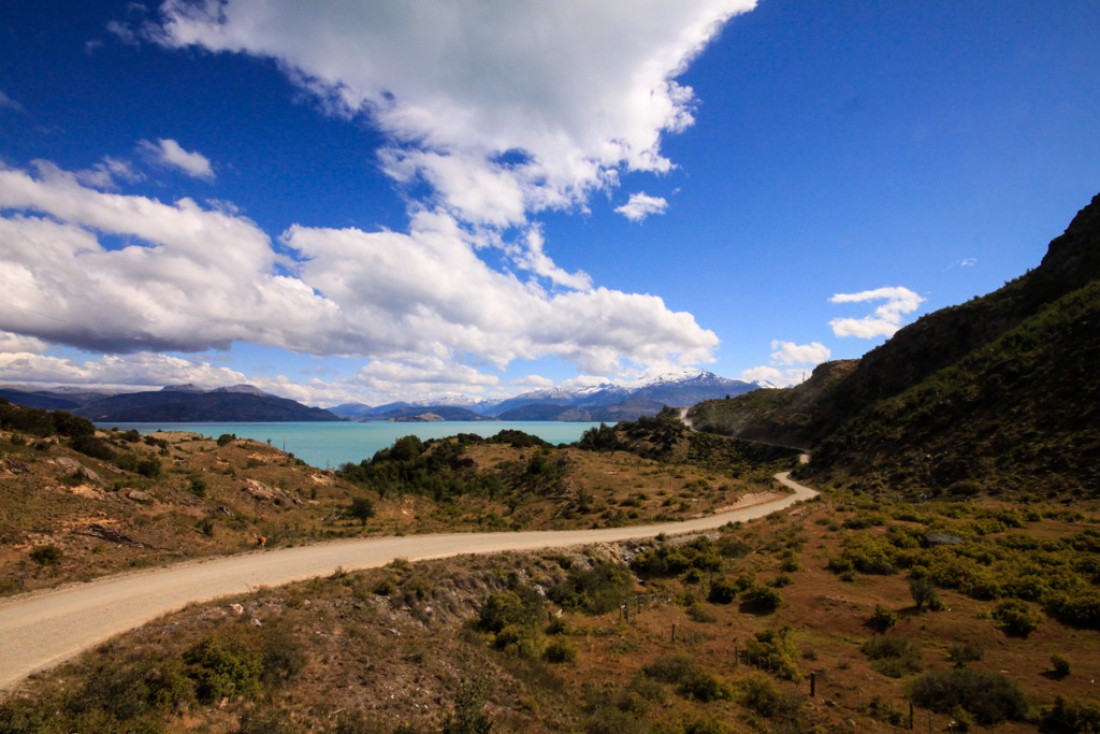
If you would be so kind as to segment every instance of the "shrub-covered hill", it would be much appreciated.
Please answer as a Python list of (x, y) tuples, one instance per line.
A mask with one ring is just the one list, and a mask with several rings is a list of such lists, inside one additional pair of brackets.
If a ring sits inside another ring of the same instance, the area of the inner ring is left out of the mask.
[(1100, 677), (1100, 618), (1092, 580), (1100, 555), (1096, 518), (1040, 503), (1023, 512), (1000, 502), (895, 504), (848, 495), (842, 503), (819, 499), (785, 513), (703, 535), (571, 550), (464, 557), (414, 564), (398, 560), (380, 569), (331, 576), (186, 608), (98, 647), (78, 660), (32, 679), (0, 702), (0, 732), (322, 734), (501, 732), (570, 732), (656, 734), (778, 732), (885, 734), (898, 731), (995, 731), (1001, 734), (1095, 732), (1100, 710), (1093, 681)]
[[(588, 451), (574, 447), (553, 447), (530, 435), (507, 430), (486, 441), (473, 434), (425, 443), (409, 435), (368, 461), (322, 472), (267, 444), (225, 436), (217, 440), (183, 432), (160, 432), (143, 437), (135, 431), (101, 431), (85, 418), (0, 402), (0, 594), (12, 594), (143, 566), (164, 564), (188, 558), (253, 550), (262, 536), (269, 548), (351, 536), (433, 532), (605, 527), (691, 517), (728, 507), (750, 493), (775, 490), (767, 470), (750, 470), (751, 460), (729, 447), (737, 442), (719, 436), (698, 437), (694, 443), (711, 447), (676, 456), (643, 456), (627, 450)], [(666, 423), (682, 441), (684, 428), (675, 420)]]
[(1100, 455), (1096, 429), (1100, 371), (1095, 369), (1100, 339), (1096, 284), (1100, 276), (1100, 194), (1074, 218), (1064, 234), (1052, 241), (1040, 266), (989, 295), (924, 316), (854, 364), (824, 365), (802, 386), (700, 404), (689, 413), (697, 428), (815, 448), (812, 469), (820, 480), (861, 478), (863, 483), (924, 492), (1033, 489), (1096, 496), (1100, 491), (1092, 466)]

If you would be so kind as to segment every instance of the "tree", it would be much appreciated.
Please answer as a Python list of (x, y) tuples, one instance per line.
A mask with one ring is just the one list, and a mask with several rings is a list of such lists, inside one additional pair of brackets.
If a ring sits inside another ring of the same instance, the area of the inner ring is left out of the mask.
[(349, 514), (353, 517), (361, 521), (362, 525), (366, 526), (367, 520), (375, 516), (375, 510), (373, 504), (367, 497), (356, 497), (352, 499), (349, 509)]

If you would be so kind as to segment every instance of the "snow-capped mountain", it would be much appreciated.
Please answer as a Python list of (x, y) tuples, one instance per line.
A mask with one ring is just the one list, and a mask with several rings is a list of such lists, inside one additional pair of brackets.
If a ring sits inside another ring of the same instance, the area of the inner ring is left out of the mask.
[[(375, 408), (357, 403), (340, 405), (329, 409), (338, 415), (358, 420), (398, 420), (419, 412), (456, 416), (452, 420), (470, 419), (470, 415), (515, 420), (619, 421), (632, 420), (645, 415), (655, 415), (663, 406), (687, 407), (706, 400), (735, 396), (755, 389), (761, 385), (725, 378), (699, 369), (685, 369), (672, 372), (649, 376), (627, 384), (608, 383), (571, 390), (560, 388), (544, 388), (531, 391), (497, 402), (462, 402), (453, 398), (420, 403), (393, 403)], [(439, 408), (450, 408), (444, 414)]]

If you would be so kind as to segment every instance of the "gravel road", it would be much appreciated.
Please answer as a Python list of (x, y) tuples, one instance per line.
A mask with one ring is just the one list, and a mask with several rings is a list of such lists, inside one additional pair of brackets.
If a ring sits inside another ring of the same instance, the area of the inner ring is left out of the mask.
[(0, 689), (11, 689), (31, 673), (54, 666), (114, 636), (189, 604), (247, 592), (261, 586), (275, 586), (332, 573), (337, 567), (350, 570), (378, 567), (400, 558), (416, 561), (470, 554), (485, 554), (506, 551), (525, 551), (619, 541), (713, 529), (730, 522), (759, 518), (816, 495), (816, 491), (792, 481), (785, 472), (775, 478), (795, 493), (718, 514), (685, 521), (639, 526), (592, 530), (438, 534), (352, 540), (251, 553), (114, 576), (44, 592), (37, 592), (0, 601)]

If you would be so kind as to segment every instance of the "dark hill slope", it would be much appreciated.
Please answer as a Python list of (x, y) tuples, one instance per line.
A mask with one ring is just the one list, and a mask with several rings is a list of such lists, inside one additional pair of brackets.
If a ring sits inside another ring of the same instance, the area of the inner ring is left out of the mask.
[(880, 480), (889, 486), (934, 491), (992, 489), (1030, 486), (1056, 490), (1098, 491), (1088, 461), (1096, 458), (1097, 364), (1100, 318), (1097, 312), (1097, 281), (1100, 276), (1100, 199), (1099, 195), (1076, 216), (1065, 233), (1052, 242), (1040, 266), (989, 295), (927, 315), (863, 357), (848, 375), (832, 365), (803, 385), (770, 397), (767, 406), (751, 394), (722, 405), (700, 404), (691, 414), (699, 427), (745, 437), (815, 447), (813, 470), (836, 477)]
[(337, 421), (341, 419), (323, 409), (305, 406), (292, 400), (268, 395), (259, 395), (243, 392), (204, 392), (163, 390), (159, 391), (117, 395), (82, 406), (74, 412), (97, 422), (165, 422), (306, 421)]
[(822, 441), (814, 457), (815, 471), (827, 473), (834, 481), (856, 479), (863, 486), (918, 488), (934, 495), (1032, 491), (1100, 497), (1100, 372), (1100, 281), (1096, 281), (1052, 304), (991, 343), (897, 395), (875, 404)]

